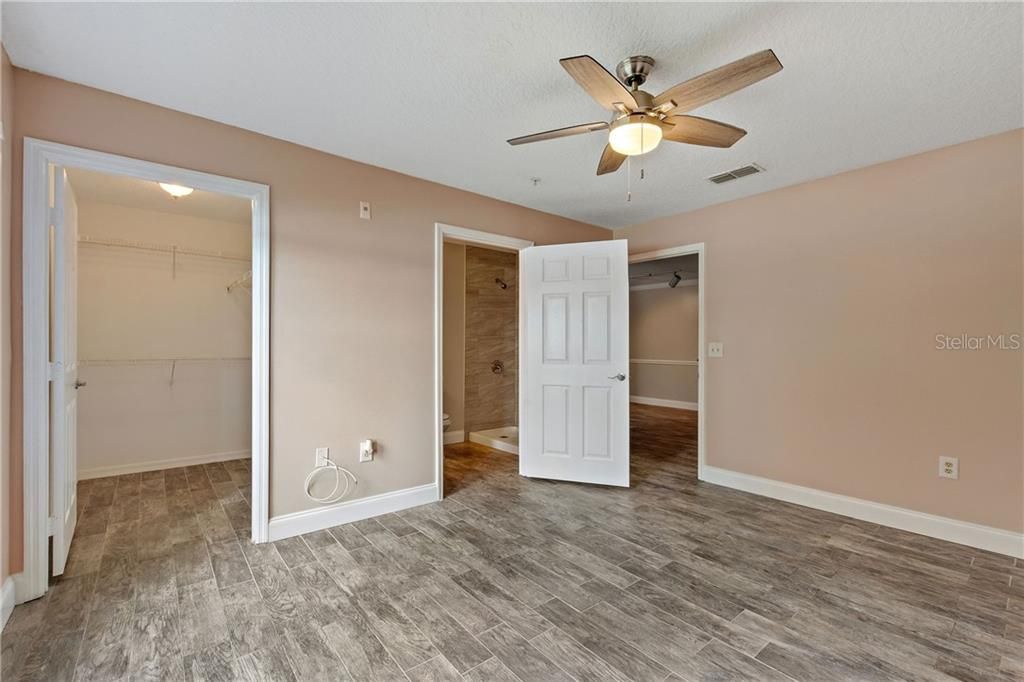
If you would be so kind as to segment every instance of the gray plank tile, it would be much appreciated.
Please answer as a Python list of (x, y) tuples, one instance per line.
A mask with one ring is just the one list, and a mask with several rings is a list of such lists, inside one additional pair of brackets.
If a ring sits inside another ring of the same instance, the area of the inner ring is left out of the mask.
[(280, 634), (276, 622), (267, 608), (254, 581), (236, 584), (220, 590), (231, 643), (238, 654), (243, 655), (262, 649), (271, 648), (279, 642)]
[(565, 603), (555, 599), (537, 609), (544, 617), (597, 655), (610, 665), (635, 680), (662, 680), (667, 677), (670, 671), (621, 639), (611, 634), (590, 620), (585, 614), (581, 614)]
[[(129, 658), (129, 671), (132, 677), (138, 676), (147, 677), (165, 668), (173, 670), (177, 667), (167, 663), (180, 659), (182, 652), (183, 633), (181, 629), (181, 621), (177, 605), (136, 612), (131, 620)], [(161, 661), (160, 665), (154, 667), (151, 661)]]
[(143, 611), (153, 609), (176, 606), (178, 598), (177, 566), (174, 556), (161, 556), (150, 559), (146, 559), (139, 562), (137, 574), (136, 610)]
[(288, 567), (292, 568), (315, 561), (315, 557), (300, 537), (293, 537), (282, 540), (275, 541), (273, 544)]
[(496, 657), (492, 657), (485, 662), (473, 669), (467, 672), (463, 677), (467, 682), (520, 682), (520, 679), (514, 674)]
[(405, 675), (376, 635), (361, 612), (354, 607), (349, 607), (338, 621), (324, 626), (323, 630), (328, 642), (354, 680), (387, 680), (400, 681), (405, 679)]
[(366, 590), (355, 597), (356, 603), (366, 620), (399, 665), (406, 670), (436, 656), (438, 651), (426, 636), (379, 590)]
[(224, 642), (218, 645), (192, 653), (184, 657), (184, 665), (185, 679), (191, 682), (227, 682), (236, 680), (240, 678), (240, 671), (237, 658), (229, 642)]
[(413, 590), (402, 597), (399, 603), (402, 611), (410, 620), (430, 641), (455, 669), (461, 673), (474, 667), (491, 657), (491, 653), (485, 648), (431, 597), (422, 590)]
[(568, 681), (573, 679), (553, 662), (507, 625), (500, 624), (478, 635), (480, 642), (485, 646), (517, 677), (524, 682), (539, 681)]
[(629, 678), (623, 673), (604, 662), (599, 656), (587, 649), (556, 627), (552, 628), (530, 640), (530, 644), (550, 660), (555, 662), (575, 679), (583, 681), (600, 681), (629, 682)]
[(252, 575), (240, 545), (237, 541), (233, 540), (228, 542), (213, 544), (208, 546), (208, 550), (214, 575), (220, 589), (240, 583), (252, 580)]
[(257, 649), (239, 657), (237, 665), (239, 669), (240, 679), (256, 682), (291, 682), (297, 679), (288, 658), (280, 647), (267, 647), (269, 648)]
[[(211, 579), (181, 587), (179, 595), (179, 608), (182, 655), (187, 655), (206, 650), (212, 650), (228, 640), (228, 628), (223, 601), (215, 581)], [(186, 673), (189, 667), (186, 663)]]
[(444, 682), (448, 681), (457, 682), (462, 682), (463, 678), (452, 664), (443, 656), (438, 656), (410, 669), (406, 674), (411, 682)]
[(283, 648), (297, 677), (301, 679), (317, 680), (322, 679), (348, 680), (352, 679), (342, 663), (336, 656), (319, 624), (315, 621), (299, 618), (280, 623), (280, 629), (282, 636)]
[(128, 670), (128, 648), (125, 642), (117, 642), (106, 646), (88, 648), (81, 651), (75, 671), (74, 679), (83, 681), (100, 680), (115, 680), (120, 679), (126, 675)]
[(281, 620), (289, 620), (309, 615), (307, 609), (308, 603), (299, 589), (292, 574), (285, 568), (271, 564), (251, 566), (253, 575), (267, 609), (274, 618)]
[(205, 541), (196, 539), (178, 543), (174, 546), (174, 554), (176, 565), (177, 583), (180, 588), (214, 578), (214, 573)]
[(507, 624), (525, 638), (530, 639), (550, 628), (551, 624), (534, 610), (488, 580), (476, 570), (471, 570), (461, 575), (454, 576), (452, 580), (492, 611)]

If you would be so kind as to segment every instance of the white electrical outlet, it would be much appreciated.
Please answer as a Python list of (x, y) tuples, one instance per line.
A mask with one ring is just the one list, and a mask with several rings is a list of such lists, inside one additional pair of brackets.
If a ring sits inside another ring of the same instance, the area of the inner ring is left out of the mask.
[(359, 459), (360, 462), (367, 462), (372, 461), (375, 448), (374, 440), (368, 439), (360, 442)]
[(329, 447), (317, 447), (316, 450), (316, 466), (319, 467), (326, 466), (327, 462), (329, 458)]
[(957, 457), (939, 456), (939, 476), (943, 478), (958, 479), (959, 473), (959, 461)]
[(361, 201), (359, 206), (361, 219), (370, 220), (371, 218), (371, 210), (370, 203), (365, 201)]
[(719, 358), (723, 357), (724, 351), (724, 342), (710, 342), (708, 345), (708, 356), (714, 358)]

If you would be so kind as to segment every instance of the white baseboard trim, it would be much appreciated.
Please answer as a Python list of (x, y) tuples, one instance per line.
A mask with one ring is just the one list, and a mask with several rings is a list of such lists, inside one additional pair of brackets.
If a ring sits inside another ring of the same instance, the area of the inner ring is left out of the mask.
[(208, 454), (196, 456), (162, 460), (140, 463), (132, 463), (121, 465), (80, 469), (78, 473), (79, 480), (153, 471), (246, 458), (251, 458), (251, 450), (234, 451)]
[(443, 433), (443, 443), (447, 445), (448, 444), (460, 443), (465, 441), (465, 434), (464, 430), (460, 430), (456, 431), (448, 431)]
[(0, 588), (0, 631), (5, 627), (14, 609), (16, 596), (15, 581), (12, 576), (8, 576), (3, 582)]
[(272, 517), (269, 523), (269, 540), (273, 541), (304, 534), (388, 513), (399, 511), (438, 500), (438, 486), (434, 483), (339, 503), (334, 505)]
[(640, 396), (630, 396), (630, 402), (639, 404), (672, 408), (696, 411), (698, 410), (698, 403)]
[(963, 521), (809, 488), (715, 467), (704, 464), (701, 479), (706, 482), (894, 528), (952, 542), (1024, 559), (1024, 534)]

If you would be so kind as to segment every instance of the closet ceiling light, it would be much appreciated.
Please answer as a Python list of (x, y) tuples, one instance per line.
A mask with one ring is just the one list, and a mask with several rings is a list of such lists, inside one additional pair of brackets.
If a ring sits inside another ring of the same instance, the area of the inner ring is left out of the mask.
[(190, 195), (195, 190), (192, 188), (170, 183), (158, 183), (160, 187), (174, 198), (178, 198)]

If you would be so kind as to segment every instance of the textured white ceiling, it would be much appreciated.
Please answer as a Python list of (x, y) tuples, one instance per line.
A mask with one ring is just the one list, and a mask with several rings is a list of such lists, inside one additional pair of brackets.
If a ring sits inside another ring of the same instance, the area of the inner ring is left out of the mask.
[[(160, 188), (158, 183), (126, 176), (72, 168), (67, 173), (79, 203), (99, 203), (230, 222), (248, 224), (251, 219), (251, 202), (241, 198), (200, 190), (196, 190), (186, 197), (174, 198)], [(168, 182), (174, 183), (174, 178), (167, 178)]]
[[(63, 4), (6, 2), (3, 7), (3, 40), (15, 65), (274, 136), (372, 164), (596, 224), (622, 226), (844, 171), (1022, 126), (1022, 6), (1018, 4), (420, 4)], [(639, 164), (633, 163), (633, 202), (625, 203), (627, 174), (593, 175), (605, 138), (599, 133), (513, 148), (503, 141), (512, 136), (605, 118), (606, 113), (583, 93), (557, 63), (560, 57), (589, 53), (610, 69), (628, 54), (647, 53), (658, 62), (646, 89), (656, 92), (684, 79), (764, 48), (773, 48), (786, 68), (780, 74), (694, 112), (748, 129), (749, 135), (729, 151), (665, 144), (644, 159), (647, 179), (638, 181)], [(764, 166), (768, 172), (718, 187), (705, 177), (751, 162)]]

